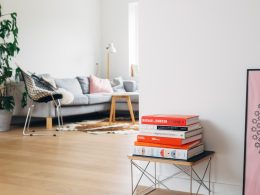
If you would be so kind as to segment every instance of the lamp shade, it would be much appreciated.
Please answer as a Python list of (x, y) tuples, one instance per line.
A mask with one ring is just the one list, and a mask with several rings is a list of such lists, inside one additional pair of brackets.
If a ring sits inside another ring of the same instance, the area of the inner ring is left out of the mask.
[(114, 48), (114, 44), (113, 43), (109, 43), (107, 47), (106, 48), (109, 54), (110, 53), (113, 54), (111, 53), (116, 53), (117, 52), (115, 46)]

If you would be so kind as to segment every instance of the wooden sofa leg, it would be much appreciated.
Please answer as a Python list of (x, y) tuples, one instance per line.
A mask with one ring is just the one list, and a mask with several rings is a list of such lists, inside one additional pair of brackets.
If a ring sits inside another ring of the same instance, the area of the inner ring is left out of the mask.
[(52, 117), (46, 117), (46, 128), (47, 130), (51, 130), (53, 126), (52, 125)]

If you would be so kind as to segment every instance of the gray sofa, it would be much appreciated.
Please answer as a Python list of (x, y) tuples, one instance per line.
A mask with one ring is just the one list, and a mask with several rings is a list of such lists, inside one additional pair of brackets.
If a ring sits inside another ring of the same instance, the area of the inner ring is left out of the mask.
[[(65, 89), (73, 94), (74, 100), (69, 104), (62, 104), (61, 111), (63, 116), (67, 116), (76, 115), (86, 114), (96, 112), (105, 112), (110, 110), (111, 98), (113, 93), (89, 93), (89, 83), (87, 77), (75, 77), (77, 78), (58, 79), (54, 79), (57, 87)], [(139, 94), (137, 90), (137, 86), (135, 81), (130, 80), (126, 81), (122, 81), (121, 86), (117, 85), (113, 86), (114, 92), (121, 92), (126, 93), (130, 95), (133, 108), (134, 111), (139, 111)], [(22, 94), (25, 90), (24, 84), (22, 81), (14, 84), (14, 90), (12, 90), (12, 95), (14, 95), (15, 103), (14, 116), (26, 116), (28, 110), (28, 106), (22, 109), (21, 102)], [(51, 118), (56, 117), (55, 105), (51, 102), (47, 103), (35, 103), (35, 105), (32, 116), (33, 117)], [(118, 100), (116, 107), (116, 111), (128, 111), (127, 103), (123, 100)], [(28, 105), (32, 102), (28, 97)]]

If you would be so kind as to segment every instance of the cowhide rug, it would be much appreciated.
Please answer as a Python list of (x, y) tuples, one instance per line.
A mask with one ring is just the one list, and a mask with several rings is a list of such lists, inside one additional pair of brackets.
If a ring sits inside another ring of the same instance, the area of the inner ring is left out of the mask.
[(139, 128), (138, 121), (136, 121), (136, 124), (133, 124), (130, 119), (121, 118), (117, 118), (115, 123), (114, 121), (111, 125), (109, 123), (109, 119), (92, 120), (79, 122), (67, 124), (64, 125), (63, 130), (66, 131), (80, 131), (85, 132), (91, 134), (137, 134)]

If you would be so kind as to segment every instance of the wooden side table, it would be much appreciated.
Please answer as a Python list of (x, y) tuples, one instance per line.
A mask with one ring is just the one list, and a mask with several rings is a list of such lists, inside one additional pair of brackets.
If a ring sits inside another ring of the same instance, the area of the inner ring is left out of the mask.
[(111, 103), (110, 116), (109, 123), (115, 122), (116, 105), (116, 100), (121, 99), (125, 99), (127, 101), (128, 107), (130, 113), (131, 119), (133, 124), (135, 124), (135, 119), (132, 105), (130, 97), (130, 95), (126, 94), (113, 94), (112, 97)]
[[(194, 191), (192, 183), (194, 181), (198, 183), (199, 185), (195, 192), (195, 195), (198, 195), (201, 187), (203, 187), (207, 190), (209, 195), (211, 194), (211, 162), (213, 157), (215, 153), (214, 151), (204, 151), (203, 153), (193, 157), (187, 161), (181, 160), (176, 160), (161, 158), (151, 157), (132, 155), (128, 156), (131, 162), (131, 171), (132, 191), (132, 195), (143, 194), (143, 193), (148, 194), (157, 189), (159, 185), (160, 185), (169, 190), (168, 186), (164, 184), (165, 181), (172, 178), (178, 174), (183, 173), (189, 176), (190, 180), (190, 195), (194, 195)], [(157, 176), (156, 164), (158, 163), (171, 164), (179, 170), (177, 173), (172, 174), (172, 175), (160, 180)], [(140, 192), (136, 193), (138, 188), (139, 184), (143, 177), (147, 178), (151, 181), (152, 185), (146, 188)], [(204, 172), (201, 177), (195, 170), (194, 166), (204, 162), (207, 162), (205, 167)], [(141, 172), (140, 178), (138, 180), (136, 184), (134, 184), (133, 177), (133, 167), (134, 167)], [(154, 173), (149, 173), (148, 170), (150, 163), (154, 163)], [(143, 161), (147, 162), (145, 168), (142, 167), (134, 161)], [(208, 185), (206, 185), (205, 178), (207, 171), (208, 173)], [(148, 193), (147, 191), (152, 188)]]

